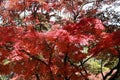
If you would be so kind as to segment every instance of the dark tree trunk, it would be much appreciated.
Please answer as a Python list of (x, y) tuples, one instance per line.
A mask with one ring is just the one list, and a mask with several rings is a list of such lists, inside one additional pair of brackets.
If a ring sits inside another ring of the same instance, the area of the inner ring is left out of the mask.
[(117, 65), (117, 71), (113, 74), (109, 80), (120, 80), (120, 58), (119, 56), (119, 61)]

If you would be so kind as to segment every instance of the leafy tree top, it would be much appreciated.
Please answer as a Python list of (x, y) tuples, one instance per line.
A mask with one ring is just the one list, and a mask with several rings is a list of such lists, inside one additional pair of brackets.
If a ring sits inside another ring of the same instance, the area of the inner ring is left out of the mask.
[[(46, 0), (48, 1), (40, 0), (4, 0), (6, 1), (1, 1), (0, 5), (2, 10), (1, 10), (0, 14), (2, 18), (3, 24), (0, 28), (0, 73), (3, 74), (10, 74), (12, 71), (15, 75), (19, 75), (21, 79), (22, 78), (26, 79), (26, 80), (30, 79), (45, 80), (81, 80), (88, 79), (91, 73), (86, 70), (86, 68), (85, 64), (89, 58), (94, 57), (98, 56), (96, 55), (109, 53), (116, 57), (119, 57), (120, 53), (119, 48), (120, 42), (120, 38), (119, 36), (120, 32), (119, 30), (115, 32), (109, 33), (107, 33), (106, 28), (105, 28), (100, 20), (89, 15), (80, 18), (80, 14), (84, 13), (85, 12), (78, 7), (82, 8), (83, 4), (87, 2), (83, 1), (74, 0), (70, 1), (70, 0), (63, 1), (52, 0), (54, 1)], [(64, 8), (68, 11), (74, 14), (73, 19), (69, 20), (57, 19), (59, 20), (55, 22), (51, 22), (50, 19), (53, 16), (55, 16), (55, 14), (51, 15), (50, 13), (55, 10), (55, 11), (63, 9)], [(20, 18), (20, 14), (26, 11), (30, 11), (30, 15), (28, 15), (24, 14), (24, 18)], [(108, 75), (103, 75), (103, 79), (106, 79)], [(96, 12), (96, 8), (90, 12), (92, 13)], [(97, 1), (96, 4), (98, 4)], [(79, 14), (77, 13), (80, 12)], [(86, 47), (86, 52), (85, 50)]]

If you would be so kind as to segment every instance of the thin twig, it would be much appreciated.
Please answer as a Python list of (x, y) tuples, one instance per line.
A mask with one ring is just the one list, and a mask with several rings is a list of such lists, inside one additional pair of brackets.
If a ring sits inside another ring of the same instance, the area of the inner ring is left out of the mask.
[(90, 59), (94, 56), (92, 54), (91, 56), (87, 58), (87, 59), (82, 62), (83, 65)]
[(110, 76), (113, 72), (116, 68), (117, 70), (117, 67), (118, 65), (114, 67), (109, 71), (111, 72), (109, 72), (105, 75), (103, 80), (106, 80), (108, 76)]
[(18, 51), (23, 52), (27, 55), (33, 59), (41, 62), (47, 66), (48, 66), (48, 63), (47, 63), (40, 59), (36, 56), (32, 55), (28, 52), (24, 50), (20, 50)]
[(87, 71), (84, 67), (82, 62), (80, 62), (81, 64), (81, 66), (86, 75), (88, 75)]
[(101, 60), (101, 73), (103, 80), (104, 80), (104, 79), (103, 68), (102, 70), (103, 66), (103, 62), (102, 64), (103, 60)]
[(35, 77), (36, 75), (36, 80), (40, 80), (39, 76), (36, 72)]

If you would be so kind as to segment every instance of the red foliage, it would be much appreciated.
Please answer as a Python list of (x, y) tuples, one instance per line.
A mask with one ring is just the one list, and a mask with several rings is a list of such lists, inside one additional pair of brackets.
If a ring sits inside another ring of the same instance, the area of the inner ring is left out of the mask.
[[(26, 9), (32, 9), (31, 14), (31, 15), (26, 17), (20, 20), (22, 20), (27, 23), (31, 22), (29, 26), (28, 25), (22, 26), (24, 27), (12, 26), (1, 26), (0, 29), (0, 73), (3, 74), (7, 74), (11, 72), (15, 72), (15, 77), (12, 79), (20, 78), (24, 78), (27, 80), (31, 79), (36, 77), (37, 78), (41, 80), (83, 80), (88, 78), (88, 74), (84, 67), (82, 63), (88, 56), (95, 55), (95, 56), (101, 52), (110, 52), (117, 56), (118, 56), (118, 52), (117, 51), (114, 47), (120, 44), (120, 31), (115, 32), (113, 33), (109, 33), (109, 34), (105, 32), (105, 28), (100, 20), (95, 18), (83, 18), (78, 22), (72, 23), (68, 22), (66, 25), (56, 29), (52, 29), (49, 31), (38, 31), (33, 28), (37, 25), (35, 24), (45, 23), (48, 20), (44, 20), (40, 22), (40, 18), (36, 17), (35, 15), (41, 15), (39, 14), (38, 14), (36, 8), (38, 8), (38, 13), (40, 9), (41, 10), (44, 10), (48, 12), (49, 12), (53, 9), (57, 9), (58, 5), (59, 6), (59, 10), (62, 6), (60, 4), (64, 3), (64, 5), (68, 3), (69, 1), (70, 0), (64, 1), (58, 2), (58, 3), (53, 0), (56, 3), (49, 3), (49, 0), (45, 2), (44, 0), (28, 0), (24, 3), (24, 1), (22, 0), (9, 0), (3, 2), (5, 3), (1, 3), (1, 6), (5, 5), (4, 7), (8, 10), (0, 14), (3, 15), (3, 23), (7, 16), (8, 16), (8, 22), (10, 19), (10, 24), (14, 23), (14, 25), (18, 23), (15, 23), (16, 15), (18, 19), (18, 17), (19, 13), (24, 11)], [(78, 5), (82, 3), (82, 2), (77, 3), (78, 1), (76, 0), (76, 5), (72, 6), (76, 9), (77, 12), (77, 9)], [(68, 7), (68, 10), (73, 11), (70, 4), (70, 7)], [(84, 49), (86, 46), (88, 49), (85, 53)], [(45, 18), (43, 13), (41, 13), (44, 18)], [(21, 77), (16, 76), (21, 74)], [(23, 7), (23, 4), (26, 4), (26, 6), (24, 5)], [(93, 11), (91, 12), (97, 12), (95, 11), (97, 10)], [(35, 5), (32, 7), (30, 6)], [(5, 14), (3, 13), (8, 12)], [(56, 24), (55, 26), (52, 27), (56, 27)], [(16, 6), (17, 3), (17, 8)], [(39, 6), (37, 5), (40, 4)], [(15, 14), (10, 14), (13, 13)]]
[[(1, 49), (0, 48), (1, 56), (1, 62), (3, 62), (4, 59), (7, 59), (11, 61), (11, 62), (6, 65), (5, 66), (9, 66), (11, 65), (10, 63), (14, 64), (10, 67), (10, 70), (18, 74), (21, 74), (28, 78), (30, 75), (34, 75), (37, 73), (43, 74), (43, 76), (49, 76), (54, 78), (54, 76), (57, 77), (57, 75), (63, 76), (63, 78), (67, 77), (68, 78), (78, 72), (82, 70), (75, 66), (69, 63), (68, 60), (73, 60), (71, 61), (77, 62), (81, 61), (87, 57), (89, 55), (82, 52), (83, 48), (82, 46), (91, 46), (91, 42), (92, 43), (96, 42), (97, 44), (94, 48), (91, 48), (90, 53), (93, 54), (100, 53), (98, 52), (105, 51), (110, 51), (114, 53), (112, 54), (117, 54), (116, 50), (113, 47), (115, 46), (113, 42), (115, 41), (115, 42), (119, 41), (116, 34), (120, 34), (118, 32), (114, 33), (113, 34), (113, 35), (108, 34), (102, 36), (101, 38), (101, 34), (104, 29), (100, 21), (92, 18), (93, 19), (84, 19), (80, 21), (81, 22), (73, 26), (69, 26), (69, 28), (68, 29), (66, 25), (66, 27), (62, 29), (58, 29), (53, 31), (43, 32), (36, 32), (32, 27), (25, 30), (24, 28), (18, 27), (1, 27), (0, 30), (0, 39), (1, 39), (0, 43)], [(7, 73), (5, 72), (4, 67), (1, 70), (2, 73)], [(1, 65), (2, 66), (4, 66), (3, 64), (5, 63), (1, 63)], [(90, 27), (91, 24), (95, 24), (94, 25)], [(96, 41), (97, 37), (99, 41)], [(90, 33), (86, 32), (89, 30)], [(84, 23), (88, 23), (86, 24), (84, 26)], [(95, 31), (99, 30), (99, 32), (97, 32)], [(52, 76), (49, 75), (52, 73)], [(72, 78), (75, 77), (74, 75)], [(72, 28), (74, 29), (70, 29), (70, 28)], [(112, 38), (113, 36), (113, 40)], [(109, 44), (108, 42), (109, 40)], [(67, 54), (67, 58), (66, 56)]]

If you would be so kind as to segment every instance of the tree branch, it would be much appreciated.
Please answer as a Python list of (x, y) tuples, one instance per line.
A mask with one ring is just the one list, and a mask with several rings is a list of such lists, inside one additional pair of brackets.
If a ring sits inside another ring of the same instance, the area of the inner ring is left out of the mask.
[(35, 76), (36, 76), (36, 80), (40, 80), (38, 73), (36, 73)]
[[(68, 58), (68, 54), (66, 52), (64, 59), (64, 67), (66, 68)], [(67, 78), (67, 73), (68, 72), (64, 71), (65, 77), (64, 75), (65, 80), (69, 80), (68, 76)]]
[(109, 72), (105, 75), (103, 80), (106, 80), (108, 76), (110, 76), (117, 67), (116, 65), (115, 67), (110, 70), (110, 72)]
[(103, 60), (101, 60), (101, 73), (103, 80), (104, 80), (104, 79), (103, 68), (102, 70), (103, 66), (103, 62), (102, 64)]
[(20, 50), (18, 51), (23, 52), (30, 57), (35, 60), (39, 61), (47, 66), (48, 66), (48, 63), (45, 62), (41, 60), (36, 56), (32, 55), (28, 52), (24, 50)]
[(83, 65), (90, 59), (94, 56), (92, 54), (91, 56), (87, 58), (87, 59), (82, 62)]

